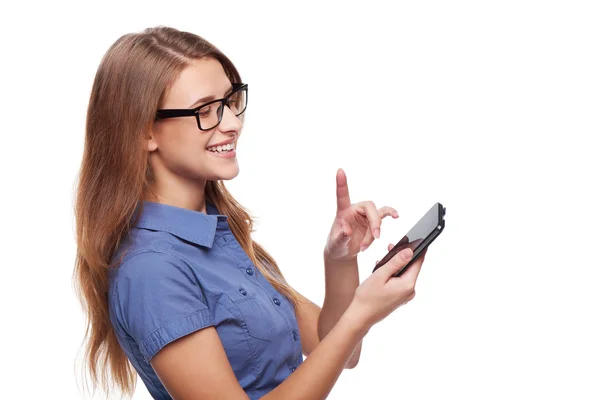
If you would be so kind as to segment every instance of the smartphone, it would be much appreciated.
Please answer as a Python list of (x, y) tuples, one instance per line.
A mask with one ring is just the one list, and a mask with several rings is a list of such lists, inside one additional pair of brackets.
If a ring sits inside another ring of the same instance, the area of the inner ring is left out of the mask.
[(410, 230), (388, 253), (374, 268), (373, 272), (386, 263), (397, 253), (405, 248), (410, 247), (413, 251), (413, 257), (404, 268), (394, 275), (394, 277), (400, 277), (408, 268), (428, 247), (440, 234), (443, 230), (445, 225), (444, 217), (447, 210), (440, 203), (436, 203)]

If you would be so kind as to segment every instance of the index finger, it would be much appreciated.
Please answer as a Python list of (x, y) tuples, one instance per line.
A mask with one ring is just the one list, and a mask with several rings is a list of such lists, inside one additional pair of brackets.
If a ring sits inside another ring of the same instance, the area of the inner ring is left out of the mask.
[(371, 229), (371, 233), (375, 238), (379, 238), (379, 233), (382, 220), (376, 207), (374, 203), (370, 201), (367, 201), (356, 204), (356, 208), (360, 213), (366, 217), (369, 223)]
[(347, 208), (351, 205), (348, 187), (347, 182), (347, 178), (344, 171), (340, 168), (339, 168), (336, 175), (336, 184), (337, 210), (343, 210)]

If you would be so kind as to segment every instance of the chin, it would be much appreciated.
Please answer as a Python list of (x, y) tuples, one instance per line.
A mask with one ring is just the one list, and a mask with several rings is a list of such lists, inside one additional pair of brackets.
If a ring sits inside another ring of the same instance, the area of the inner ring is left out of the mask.
[(220, 177), (219, 180), (231, 180), (237, 177), (238, 173), (234, 173), (236, 174), (225, 175)]
[(239, 173), (239, 169), (237, 165), (233, 168), (227, 168), (227, 170), (223, 170), (215, 171), (208, 180), (215, 181), (223, 180), (224, 181), (231, 180), (235, 178)]

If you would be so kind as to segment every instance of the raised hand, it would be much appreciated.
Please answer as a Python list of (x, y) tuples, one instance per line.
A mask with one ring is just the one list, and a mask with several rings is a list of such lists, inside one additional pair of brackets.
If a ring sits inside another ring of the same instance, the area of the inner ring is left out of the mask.
[(379, 238), (382, 219), (388, 216), (398, 219), (398, 213), (394, 208), (386, 206), (377, 209), (372, 200), (351, 204), (346, 175), (342, 169), (338, 169), (336, 177), (337, 189), (337, 212), (330, 232), (328, 236), (324, 252), (326, 260), (337, 263), (342, 263), (356, 260), (357, 254), (370, 246), (375, 238)]

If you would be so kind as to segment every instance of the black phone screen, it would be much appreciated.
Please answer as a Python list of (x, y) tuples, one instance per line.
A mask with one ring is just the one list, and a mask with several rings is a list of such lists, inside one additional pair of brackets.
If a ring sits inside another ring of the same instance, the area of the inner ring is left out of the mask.
[(382, 265), (386, 264), (394, 255), (405, 248), (410, 247), (413, 251), (413, 259), (401, 270), (394, 276), (399, 276), (412, 264), (438, 235), (443, 229), (445, 224), (443, 218), (445, 214), (445, 209), (440, 203), (436, 203), (410, 230), (375, 267), (373, 272)]

